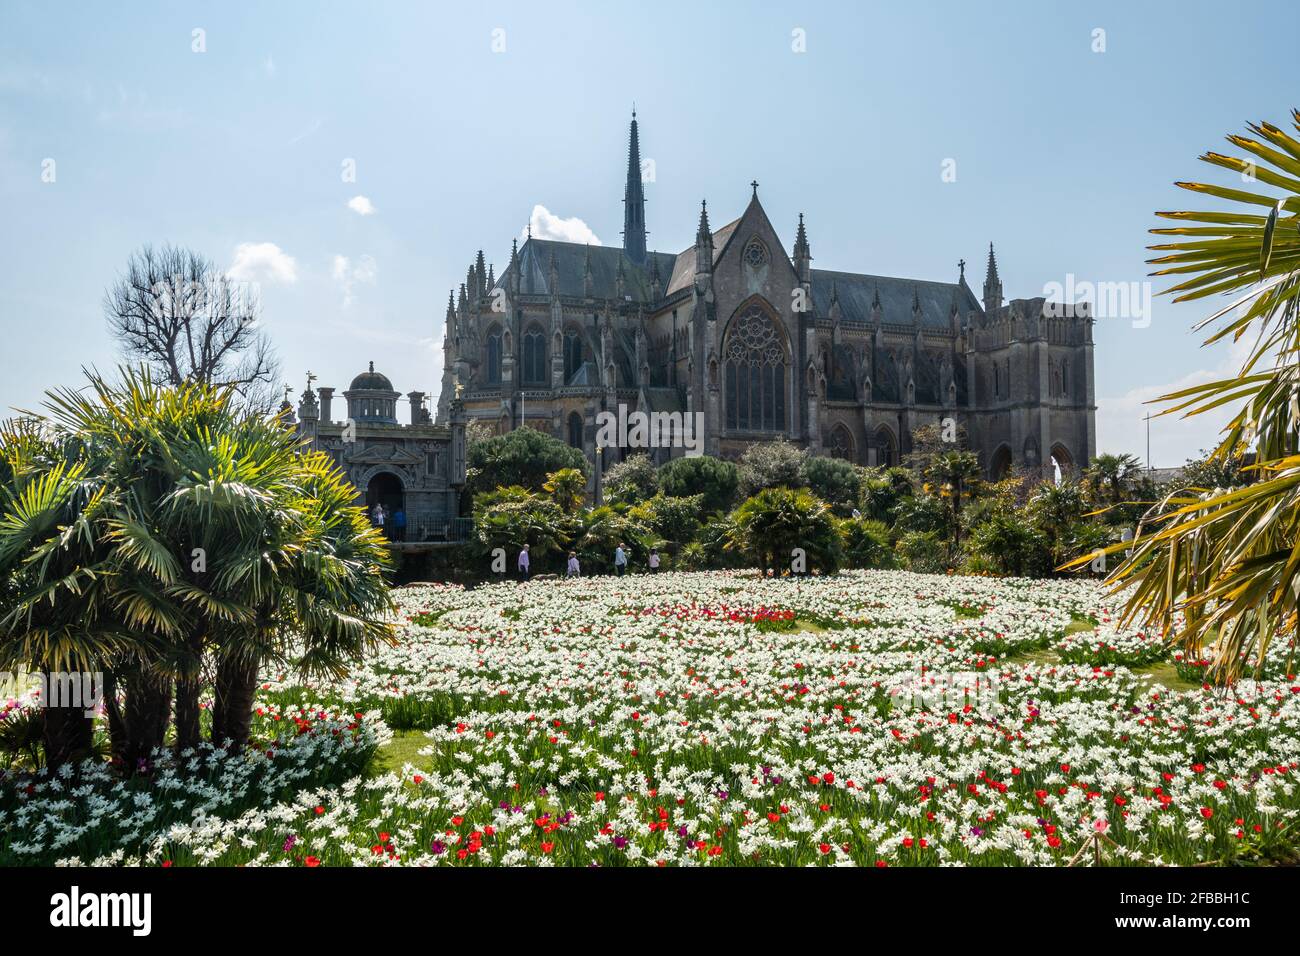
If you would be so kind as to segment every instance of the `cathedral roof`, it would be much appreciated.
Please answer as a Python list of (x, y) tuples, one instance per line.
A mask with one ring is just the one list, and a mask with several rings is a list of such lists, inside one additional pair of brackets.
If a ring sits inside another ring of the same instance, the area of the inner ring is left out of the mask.
[[(695, 246), (692, 245), (677, 255), (664, 295), (671, 295), (679, 291), (690, 287), (694, 279), (696, 262)], [(714, 253), (713, 260), (716, 264), (726, 247), (729, 240), (743, 217), (739, 217), (711, 233)]]
[[(624, 276), (624, 295), (639, 303), (653, 301), (651, 293), (651, 272), (654, 261), (658, 262), (661, 278), (670, 275), (677, 257), (664, 253), (648, 253), (644, 267), (639, 267), (627, 259), (621, 247), (589, 245), (579, 243), (529, 238), (519, 251), (520, 275), (520, 290), (522, 294), (550, 295), (551, 262), (553, 256), (560, 296), (585, 298), (585, 274), (589, 261), (592, 278), (592, 297), (617, 299), (617, 278), (621, 264)], [(507, 277), (504, 272), (496, 285), (503, 286)]]
[(897, 325), (912, 325), (914, 304), (919, 304), (922, 328), (949, 329), (951, 311), (955, 303), (962, 316), (971, 311), (982, 312), (981, 306), (965, 283), (939, 282), (814, 269), (811, 273), (813, 303), (817, 316), (829, 315), (832, 292), (837, 296), (842, 322), (870, 324), (873, 320), (873, 304), (878, 293), (882, 322)]

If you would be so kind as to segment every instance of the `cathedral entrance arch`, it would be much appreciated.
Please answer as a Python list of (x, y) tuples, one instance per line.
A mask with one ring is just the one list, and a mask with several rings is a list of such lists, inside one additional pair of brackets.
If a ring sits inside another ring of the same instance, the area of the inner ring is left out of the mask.
[(989, 471), (990, 478), (995, 481), (999, 480), (1007, 476), (1011, 469), (1012, 463), (1012, 452), (1004, 442), (995, 452), (990, 462)]
[(401, 527), (394, 521), (394, 516), (400, 511), (405, 517), (405, 494), (401, 479), (395, 474), (389, 471), (379, 471), (372, 476), (366, 486), (366, 514), (374, 523), (377, 506), (382, 506), (385, 515), (384, 528), (386, 536), (393, 540), (400, 540)]

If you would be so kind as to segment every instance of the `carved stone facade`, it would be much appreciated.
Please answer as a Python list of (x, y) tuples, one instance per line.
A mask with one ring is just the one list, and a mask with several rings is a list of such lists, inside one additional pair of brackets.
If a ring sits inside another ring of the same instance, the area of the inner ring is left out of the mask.
[[(423, 392), (409, 392), (410, 422), (399, 423), (395, 409), (401, 396), (371, 362), (369, 370), (358, 375), (343, 394), (348, 406), (346, 420), (333, 420), (333, 387), (312, 388), (312, 375), (298, 402), (296, 420), (287, 401), (281, 409), (313, 447), (329, 454), (357, 488), (357, 503), (365, 506), (368, 514), (381, 502), (386, 513), (385, 530), (390, 539), (417, 542), (445, 540), (459, 511), (459, 495), (465, 481), (465, 418), (462, 404), (453, 397), (449, 402), (446, 423), (434, 424), (425, 406)], [(405, 529), (398, 528), (393, 520), (400, 509), (405, 519)]]
[[(625, 409), (703, 416), (704, 453), (735, 458), (752, 442), (784, 437), (818, 454), (834, 454), (868, 466), (895, 464), (910, 450), (913, 429), (951, 417), (963, 426), (987, 473), (996, 477), (1014, 463), (1050, 474), (1053, 454), (1066, 472), (1084, 467), (1095, 454), (1092, 319), (1081, 309), (1051, 308), (1043, 298), (1006, 301), (991, 244), (983, 293), (978, 299), (966, 282), (964, 261), (955, 283), (813, 269), (807, 230), (801, 215), (790, 255), (761, 207), (756, 182), (742, 215), (715, 231), (702, 203), (694, 245), (674, 255), (646, 251), (637, 123), (634, 117), (630, 138), (623, 249), (537, 239), (512, 244), (508, 266), (498, 278), (480, 251), (447, 309), (439, 421), (449, 420), (453, 394), (463, 388), (465, 413), (500, 431), (533, 426), (581, 448), (596, 462), (597, 415)], [(604, 449), (604, 464), (637, 449)], [(658, 460), (684, 453), (680, 448), (650, 450)]]

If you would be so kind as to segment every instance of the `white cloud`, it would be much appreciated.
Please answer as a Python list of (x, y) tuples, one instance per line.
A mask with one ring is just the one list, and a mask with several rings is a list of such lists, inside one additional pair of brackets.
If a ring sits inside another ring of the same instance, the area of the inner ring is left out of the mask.
[(1151, 463), (1153, 467), (1175, 467), (1198, 455), (1199, 451), (1212, 449), (1219, 443), (1221, 430), (1240, 409), (1242, 402), (1237, 402), (1188, 418), (1181, 418), (1182, 412), (1156, 418), (1161, 411), (1175, 403), (1146, 404), (1166, 394), (1208, 382), (1236, 377), (1253, 344), (1253, 339), (1243, 339), (1232, 344), (1216, 367), (1196, 370), (1164, 384), (1139, 386), (1119, 396), (1098, 398), (1097, 405), (1098, 453), (1131, 453), (1145, 461), (1147, 454), (1147, 424), (1143, 417), (1150, 413)]
[(362, 216), (366, 216), (373, 215), (377, 210), (371, 201), (363, 195), (358, 195), (349, 200), (346, 205), (351, 210)]
[[(537, 204), (533, 208), (530, 218), (531, 233), (534, 238), (555, 240), (598, 245), (602, 244), (600, 240), (582, 219), (575, 217), (565, 219), (554, 215), (544, 205)], [(526, 229), (520, 237), (528, 235)]]
[(342, 307), (349, 308), (354, 301), (353, 287), (359, 283), (374, 284), (377, 276), (377, 262), (373, 257), (367, 254), (360, 256), (355, 265), (345, 255), (337, 254), (333, 257), (331, 274), (343, 293)]
[(295, 259), (286, 253), (275, 243), (262, 242), (260, 243), (242, 243), (237, 246), (234, 253), (234, 260), (227, 274), (232, 278), (241, 281), (253, 281), (294, 283), (297, 279), (297, 265)]

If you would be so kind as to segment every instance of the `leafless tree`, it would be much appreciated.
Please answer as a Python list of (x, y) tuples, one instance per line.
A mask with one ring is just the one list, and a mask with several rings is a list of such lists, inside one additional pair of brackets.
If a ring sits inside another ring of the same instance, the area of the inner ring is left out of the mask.
[(261, 301), (254, 286), (231, 279), (210, 260), (191, 250), (167, 245), (158, 250), (147, 245), (131, 255), (126, 270), (105, 293), (104, 306), (107, 322), (128, 356), (142, 360), (161, 379), (175, 386), (190, 380), (234, 388), (251, 409), (262, 411), (272, 408), (278, 395), (279, 363), (260, 324)]

